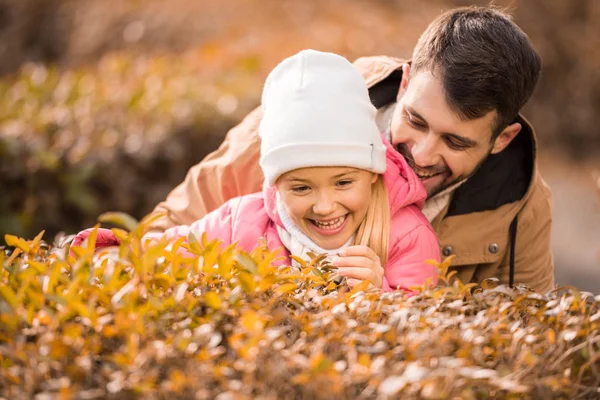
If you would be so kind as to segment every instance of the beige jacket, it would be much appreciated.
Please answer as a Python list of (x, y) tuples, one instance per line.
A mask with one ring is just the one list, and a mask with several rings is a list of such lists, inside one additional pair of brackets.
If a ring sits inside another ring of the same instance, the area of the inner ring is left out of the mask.
[[(474, 175), (454, 193), (451, 201), (432, 223), (439, 240), (442, 257), (455, 254), (452, 267), (463, 282), (478, 282), (490, 277), (498, 277), (502, 283), (509, 283), (511, 274), (511, 243), (515, 242), (513, 258), (513, 277), (515, 283), (524, 283), (541, 292), (554, 288), (553, 260), (550, 248), (550, 232), (553, 206), (550, 190), (539, 174), (536, 161), (536, 138), (532, 127), (523, 117), (518, 116), (524, 128), (501, 157), (491, 156)], [(258, 108), (253, 111), (237, 126), (230, 130), (219, 148), (189, 170), (185, 180), (170, 193), (165, 201), (158, 204), (153, 213), (166, 212), (166, 216), (156, 221), (152, 229), (161, 230), (180, 224), (190, 224), (221, 205), (230, 198), (261, 191), (263, 178), (258, 162), (260, 146), (258, 130), (262, 110)], [(404, 61), (388, 57), (360, 58), (354, 63), (362, 73), (370, 89), (371, 99), (378, 108), (394, 101), (401, 76), (401, 65)], [(517, 216), (516, 231), (511, 232), (511, 224)]]

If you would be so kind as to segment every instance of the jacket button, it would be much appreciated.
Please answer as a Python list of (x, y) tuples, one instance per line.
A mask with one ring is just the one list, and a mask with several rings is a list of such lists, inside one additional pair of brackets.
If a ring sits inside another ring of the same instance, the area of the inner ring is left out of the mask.
[(453, 248), (450, 246), (446, 246), (442, 251), (442, 255), (446, 257), (450, 256), (453, 252)]
[(497, 243), (493, 243), (489, 245), (488, 249), (490, 253), (495, 254), (499, 251), (499, 247)]

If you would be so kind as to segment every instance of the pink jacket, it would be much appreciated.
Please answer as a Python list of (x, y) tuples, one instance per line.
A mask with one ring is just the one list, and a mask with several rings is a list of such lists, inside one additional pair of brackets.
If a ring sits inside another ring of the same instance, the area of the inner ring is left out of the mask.
[[(435, 266), (424, 262), (429, 259), (440, 261), (440, 252), (438, 242), (432, 227), (420, 210), (426, 197), (425, 189), (405, 160), (385, 141), (387, 148), (387, 168), (383, 178), (388, 192), (392, 219), (391, 224), (388, 260), (384, 268), (383, 290), (406, 289), (414, 285), (423, 285), (429, 277), (433, 285), (437, 283), (437, 272)], [(237, 242), (240, 248), (250, 253), (256, 246), (258, 239), (265, 237), (269, 250), (282, 249), (289, 263), (289, 253), (284, 247), (277, 232), (276, 225), (284, 227), (276, 210), (275, 187), (265, 187), (263, 192), (234, 198), (190, 226), (179, 226), (168, 229), (164, 234), (171, 241), (183, 236), (187, 237), (191, 230), (199, 238), (204, 231), (209, 239), (219, 238), (225, 246)], [(150, 237), (160, 238), (163, 234), (151, 232)]]

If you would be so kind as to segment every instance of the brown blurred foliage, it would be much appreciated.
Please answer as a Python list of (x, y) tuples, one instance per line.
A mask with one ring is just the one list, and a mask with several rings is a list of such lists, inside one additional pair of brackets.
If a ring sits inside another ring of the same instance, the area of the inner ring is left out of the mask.
[[(309, 47), (338, 52), (351, 59), (366, 55), (384, 54), (409, 58), (416, 40), (430, 21), (446, 8), (470, 4), (488, 4), (483, 1), (438, 0), (427, 2), (391, 0), (368, 1), (228, 0), (217, 2), (182, 0), (0, 0), (0, 91), (4, 97), (0, 118), (0, 187), (10, 195), (0, 197), (0, 231), (30, 236), (45, 228), (51, 235), (59, 230), (74, 231), (91, 224), (98, 213), (115, 208), (142, 217), (182, 179), (187, 169), (216, 147), (227, 130), (258, 102), (262, 81), (277, 62), (300, 49)], [(537, 128), (541, 144), (566, 149), (576, 159), (600, 153), (600, 115), (596, 111), (600, 105), (600, 23), (600, 3), (592, 0), (546, 2), (541, 0), (497, 1), (497, 6), (508, 7), (518, 24), (528, 33), (544, 60), (541, 81), (525, 112)], [(177, 84), (199, 89), (181, 96), (192, 117), (182, 121), (173, 99)], [(104, 66), (123, 56), (127, 65), (122, 73), (107, 72)], [(139, 96), (155, 96), (168, 106), (139, 106)], [(41, 66), (49, 73), (40, 87), (35, 85)], [(130, 151), (135, 140), (142, 141), (139, 152)], [(158, 71), (143, 66), (159, 63), (166, 65)], [(78, 94), (62, 99), (60, 91)], [(156, 137), (153, 129), (163, 132)]]
[(149, 221), (138, 224), (130, 218), (122, 219), (133, 231), (112, 230), (122, 241), (118, 249), (94, 253), (95, 231), (82, 246), (68, 246), (64, 237), (51, 246), (38, 238), (28, 241), (9, 235), (7, 242), (16, 249), (9, 255), (0, 254), (0, 391), (5, 398), (60, 399), (397, 399), (598, 399), (600, 379), (600, 297), (568, 286), (545, 294), (536, 293), (520, 283), (513, 289), (487, 278), (478, 286), (451, 279), (450, 258), (437, 265), (444, 285), (415, 287), (410, 299), (401, 291), (383, 293), (365, 281), (351, 288), (343, 281), (338, 283), (323, 255), (306, 262), (299, 260), (300, 267), (272, 265), (278, 255), (259, 245), (251, 254), (201, 238), (182, 244), (189, 252), (185, 257), (177, 250), (181, 241), (169, 247), (165, 241), (144, 247), (140, 241)]
[[(409, 57), (416, 39), (430, 21), (443, 9), (470, 4), (488, 4), (488, 1), (466, 1), (452, 0), (423, 2), (393, 0), (357, 1), (327, 0), (323, 1), (273, 0), (229, 0), (217, 2), (180, 0), (118, 0), (0, 0), (0, 73), (11, 73), (27, 61), (56, 62), (65, 67), (97, 61), (104, 53), (125, 49), (140, 53), (179, 52), (193, 48), (212, 54), (213, 58), (207, 68), (227, 68), (229, 61), (242, 54), (254, 56), (263, 67), (263, 75), (279, 60), (303, 47), (313, 47), (340, 52), (351, 58), (364, 55), (381, 54)], [(600, 114), (596, 112), (600, 103), (600, 3), (594, 0), (548, 1), (538, 0), (516, 1), (495, 1), (498, 6), (509, 8), (516, 21), (531, 38), (543, 59), (543, 74), (537, 90), (526, 111), (538, 129), (543, 143), (564, 145), (577, 156), (589, 155), (600, 147)]]

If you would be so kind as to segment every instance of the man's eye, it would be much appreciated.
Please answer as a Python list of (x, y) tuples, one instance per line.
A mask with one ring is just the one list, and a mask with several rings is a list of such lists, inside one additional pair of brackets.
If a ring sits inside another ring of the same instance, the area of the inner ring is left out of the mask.
[(413, 119), (410, 115), (407, 115), (407, 119), (410, 125), (416, 128), (425, 128), (425, 124), (422, 123)]
[(470, 146), (454, 141), (451, 139), (446, 139), (447, 146), (454, 150), (465, 150), (469, 148), (470, 148)]

